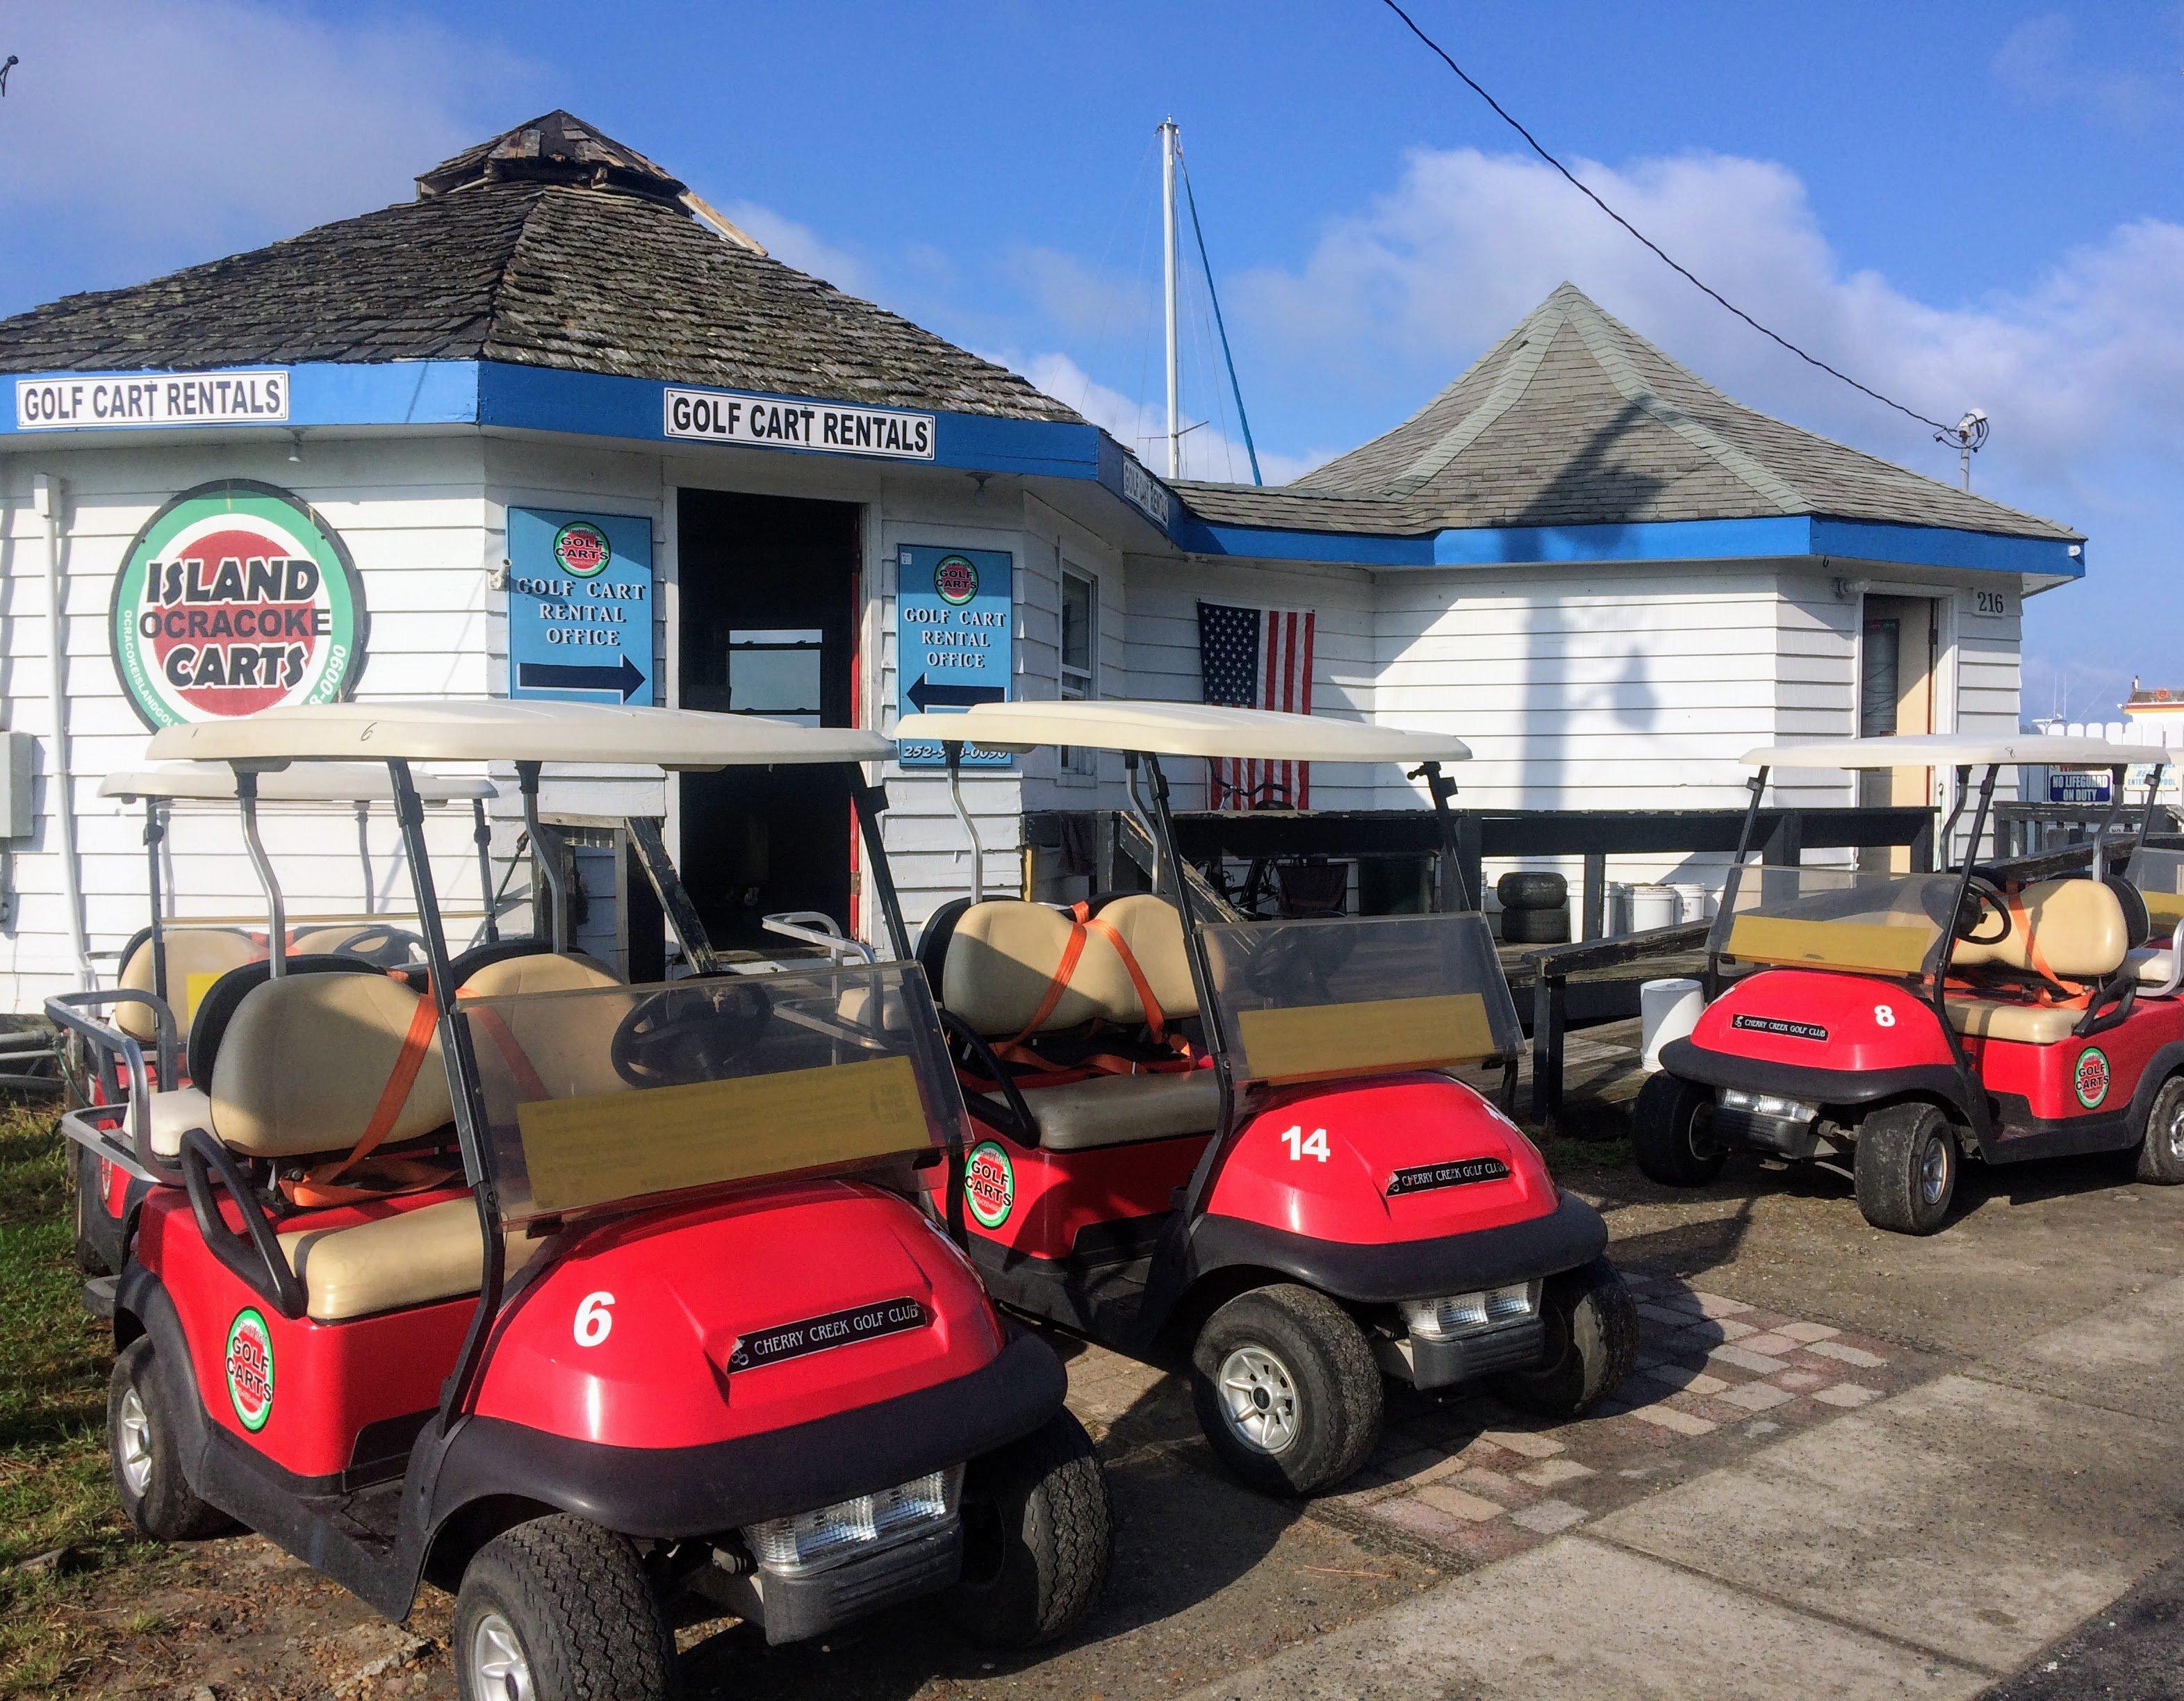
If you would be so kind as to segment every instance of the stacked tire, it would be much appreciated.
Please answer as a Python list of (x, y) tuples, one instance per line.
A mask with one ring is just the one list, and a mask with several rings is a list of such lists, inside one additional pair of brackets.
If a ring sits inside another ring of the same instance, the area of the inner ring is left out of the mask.
[(1553, 944), (1567, 942), (1571, 937), (1567, 883), (1563, 876), (1553, 872), (1521, 870), (1503, 873), (1496, 883), (1496, 894), (1502, 907), (1502, 939), (1507, 944)]

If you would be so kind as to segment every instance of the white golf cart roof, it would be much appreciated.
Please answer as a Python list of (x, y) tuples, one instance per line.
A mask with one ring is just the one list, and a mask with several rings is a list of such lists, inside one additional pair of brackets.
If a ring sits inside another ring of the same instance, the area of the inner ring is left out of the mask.
[[(393, 795), (392, 778), (383, 764), (365, 762), (327, 762), (268, 773), (261, 778), (259, 791), (263, 800), (345, 803), (391, 800)], [(234, 802), (237, 794), (234, 768), (222, 762), (171, 762), (150, 769), (110, 773), (101, 781), (98, 795), (129, 800), (148, 799)], [(498, 790), (490, 780), (420, 773), (413, 776), (421, 800), (429, 804), (495, 797)]]
[(526, 700), (433, 699), (278, 706), (234, 719), (169, 727), (153, 734), (148, 749), (158, 759), (194, 759), (282, 766), (292, 761), (502, 761), (652, 766), (671, 770), (711, 770), (731, 766), (823, 764), (887, 760), (896, 753), (892, 741), (854, 729), (811, 728), (758, 717), (659, 707)]
[(1467, 761), (1472, 753), (1462, 741), (1452, 736), (1286, 712), (1202, 704), (1108, 700), (982, 703), (956, 713), (917, 713), (901, 717), (894, 729), (897, 739), (974, 743), (983, 749), (1020, 750), (1055, 745), (1174, 756), (1251, 760), (1408, 763)]
[(1878, 737), (1761, 747), (1746, 752), (1740, 761), (1746, 766), (1789, 768), (1885, 769), (1908, 767), (1970, 767), (2031, 765), (2098, 767), (2173, 762), (2176, 755), (2162, 746), (2114, 743), (2101, 739), (2032, 733), (1999, 737), (1946, 733)]

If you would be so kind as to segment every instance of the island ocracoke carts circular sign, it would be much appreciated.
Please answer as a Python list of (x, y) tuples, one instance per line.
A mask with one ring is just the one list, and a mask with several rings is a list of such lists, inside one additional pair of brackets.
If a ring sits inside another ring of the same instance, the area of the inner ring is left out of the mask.
[(227, 480), (196, 486), (168, 502), (133, 539), (115, 583), (109, 616), (111, 645), (124, 690), (140, 717), (151, 728), (242, 716), (276, 705), (342, 700), (351, 695), (365, 661), (369, 622), (360, 579), (343, 542), (306, 503), (289, 492), (252, 481)]

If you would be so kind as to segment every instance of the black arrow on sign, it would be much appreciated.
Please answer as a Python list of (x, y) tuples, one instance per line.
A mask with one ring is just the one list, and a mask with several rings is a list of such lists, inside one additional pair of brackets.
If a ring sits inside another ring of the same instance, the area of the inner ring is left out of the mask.
[(905, 694), (916, 708), (922, 710), (933, 707), (965, 707), (978, 703), (1005, 700), (1007, 688), (1000, 686), (933, 684), (922, 672)]
[(521, 662), (518, 665), (516, 683), (519, 689), (553, 689), (616, 693), (625, 704), (647, 684), (646, 677), (625, 654), (616, 666)]

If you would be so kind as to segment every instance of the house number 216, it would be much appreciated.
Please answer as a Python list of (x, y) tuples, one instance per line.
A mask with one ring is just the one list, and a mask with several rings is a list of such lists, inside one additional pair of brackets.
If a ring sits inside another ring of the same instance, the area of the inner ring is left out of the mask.
[(1329, 1152), (1326, 1131), (1323, 1128), (1315, 1129), (1306, 1135), (1300, 1125), (1294, 1125), (1280, 1136), (1288, 1146), (1290, 1157), (1294, 1163), (1308, 1157), (1323, 1163), (1328, 1161)]

